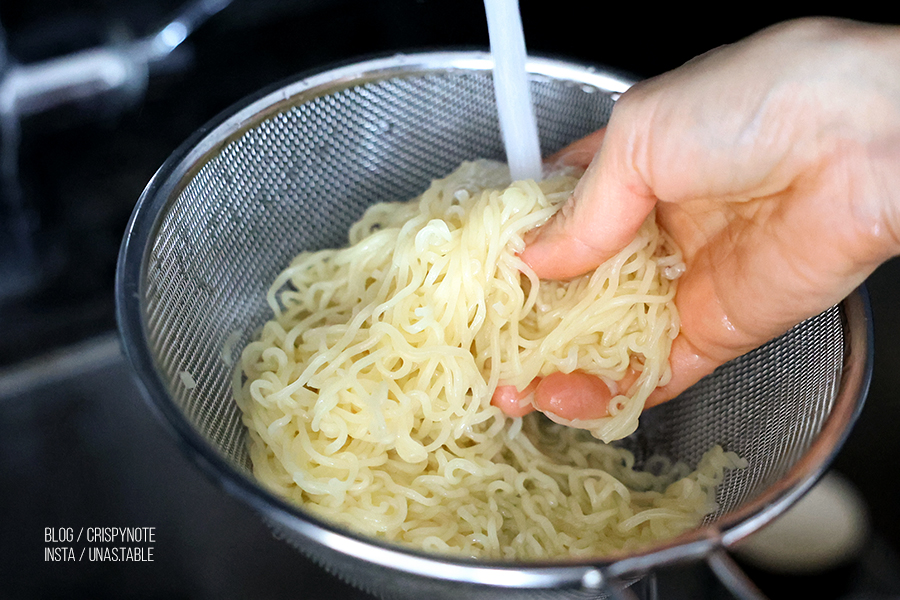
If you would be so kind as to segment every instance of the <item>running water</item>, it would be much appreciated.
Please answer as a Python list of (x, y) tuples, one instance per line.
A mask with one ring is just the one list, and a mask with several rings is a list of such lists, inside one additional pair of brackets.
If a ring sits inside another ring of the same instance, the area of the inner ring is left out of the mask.
[(525, 65), (526, 53), (522, 23), (517, 0), (484, 0), (488, 25), (491, 50), (494, 61), (493, 81), (501, 130), (512, 180), (529, 179), (540, 181), (542, 174), (541, 154), (537, 129)]

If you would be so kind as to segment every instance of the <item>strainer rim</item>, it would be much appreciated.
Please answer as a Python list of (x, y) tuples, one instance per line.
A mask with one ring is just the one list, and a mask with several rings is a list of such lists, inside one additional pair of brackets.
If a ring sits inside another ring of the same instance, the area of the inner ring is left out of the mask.
[[(839, 433), (843, 436), (827, 455), (800, 474), (796, 465), (781, 479), (793, 482), (773, 498), (768, 490), (742, 509), (725, 515), (713, 525), (696, 529), (657, 545), (622, 557), (591, 558), (521, 563), (473, 559), (425, 553), (369, 538), (324, 521), (273, 494), (232, 466), (190, 423), (170, 395), (153, 358), (143, 318), (142, 288), (149, 261), (149, 250), (169, 205), (191, 175), (231, 140), (270, 116), (297, 104), (298, 99), (315, 97), (318, 89), (335, 91), (335, 81), (347, 86), (403, 73), (410, 76), (439, 69), (488, 72), (493, 64), (488, 53), (480, 51), (443, 51), (396, 54), (305, 74), (259, 92), (224, 111), (183, 143), (154, 174), (137, 202), (124, 235), (116, 272), (116, 313), (124, 352), (130, 363), (146, 402), (175, 438), (180, 447), (215, 483), (266, 516), (286, 525), (313, 542), (363, 560), (423, 576), (508, 587), (561, 587), (579, 583), (598, 568), (608, 573), (620, 574), (708, 554), (716, 545), (729, 545), (770, 521), (809, 488), (831, 462), (861, 408), (871, 374), (872, 352), (871, 315), (864, 289), (853, 293), (862, 306), (865, 358), (861, 378), (847, 394), (857, 396), (856, 407)], [(533, 75), (584, 77), (576, 80), (611, 94), (623, 93), (633, 82), (609, 70), (556, 59), (531, 57), (527, 66)], [(845, 397), (844, 379), (835, 404)], [(822, 430), (837, 427), (829, 417)], [(820, 443), (821, 432), (808, 453)]]

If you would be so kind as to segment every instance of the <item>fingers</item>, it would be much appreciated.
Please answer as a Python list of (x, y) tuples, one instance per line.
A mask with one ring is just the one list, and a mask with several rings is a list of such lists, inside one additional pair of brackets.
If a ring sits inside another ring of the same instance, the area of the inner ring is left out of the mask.
[[(499, 385), (492, 396), (491, 404), (500, 408), (509, 417), (520, 417), (536, 410), (552, 414), (567, 420), (591, 420), (609, 416), (609, 405), (614, 393), (600, 378), (580, 371), (569, 373), (556, 372), (542, 378), (537, 376), (525, 389), (518, 391), (514, 385)], [(625, 393), (637, 379), (638, 373), (630, 368), (621, 381), (617, 382), (618, 393)]]
[(701, 352), (684, 336), (679, 336), (673, 342), (669, 359), (672, 375), (671, 380), (664, 386), (657, 387), (650, 395), (646, 401), (645, 408), (653, 407), (675, 398), (706, 376), (710, 374), (725, 361), (710, 358)]
[(567, 420), (590, 420), (608, 416), (608, 409), (612, 394), (606, 384), (595, 376), (579, 371), (566, 374), (557, 372), (544, 377), (536, 388), (534, 396), (534, 406), (543, 413), (550, 413)]
[(544, 413), (549, 413), (570, 421), (588, 421), (609, 416), (609, 405), (614, 396), (627, 393), (640, 374), (632, 369), (628, 369), (623, 378), (615, 384), (616, 391), (611, 390), (600, 378), (577, 370), (570, 373), (557, 372), (544, 377), (534, 390), (533, 403), (534, 407)]
[[(556, 372), (532, 383), (528, 388), (529, 392), (516, 395), (516, 402), (502, 402), (502, 396), (514, 397), (515, 386), (503, 386), (496, 390), (492, 404), (500, 407), (509, 416), (522, 416), (536, 409), (544, 413), (548, 412), (568, 420), (590, 420), (609, 416), (608, 408), (613, 394), (607, 385), (597, 377), (580, 371), (567, 374)], [(727, 361), (705, 356), (684, 337), (677, 337), (673, 344), (669, 360), (672, 370), (672, 378), (667, 385), (656, 388), (646, 400), (645, 408), (653, 407), (675, 398)], [(625, 393), (637, 377), (637, 373), (631, 370), (622, 381), (618, 382), (620, 393)], [(526, 407), (518, 401), (520, 397), (528, 396)], [(500, 391), (507, 387), (513, 390)]]
[[(862, 281), (880, 260), (897, 253), (900, 225), (892, 230), (884, 209), (894, 189), (892, 170), (875, 165), (873, 157), (888, 157), (896, 163), (896, 123), (892, 91), (899, 89), (895, 69), (874, 68), (879, 64), (892, 64), (900, 41), (895, 30), (849, 29), (833, 22), (806, 21), (788, 24), (709, 53), (672, 72), (634, 86), (617, 103), (607, 128), (585, 137), (550, 158), (569, 164), (589, 166), (572, 196), (552, 219), (533, 233), (520, 257), (542, 278), (567, 279), (592, 270), (627, 244), (659, 200), (658, 219), (682, 250), (687, 267), (676, 296), (682, 329), (671, 351), (672, 380), (649, 396), (648, 407), (675, 397), (720, 365), (784, 332), (794, 324), (831, 306)], [(581, 395), (603, 395), (589, 379), (552, 379), (535, 391), (535, 402), (558, 414), (567, 401), (551, 389), (567, 393), (573, 406), (583, 406)]]
[(582, 162), (601, 141), (606, 140), (569, 199), (551, 220), (531, 234), (526, 247), (520, 256), (540, 278), (565, 279), (580, 275), (595, 268), (630, 242), (656, 202), (656, 198), (631, 166), (632, 162), (624, 155), (632, 145), (625, 143), (609, 144), (610, 131), (597, 132), (575, 143), (558, 154), (559, 159), (569, 164)]
[[(521, 392), (511, 385), (502, 385), (497, 387), (492, 397), (491, 404), (498, 407), (509, 417), (521, 417), (537, 410), (555, 415), (570, 421), (587, 421), (609, 416), (609, 405), (614, 394), (600, 378), (580, 371), (569, 373), (555, 372), (543, 378), (536, 378)], [(719, 363), (702, 355), (684, 339), (677, 339), (673, 346), (671, 357), (673, 378), (666, 386), (657, 388), (646, 401), (645, 408), (652, 407), (674, 398), (715, 369)], [(637, 378), (638, 373), (630, 370), (618, 384), (618, 393), (625, 393)]]
[(599, 150), (605, 135), (605, 128), (601, 128), (570, 144), (556, 153), (548, 157), (545, 161), (551, 165), (561, 165), (579, 167), (586, 169), (589, 165)]
[(501, 409), (507, 416), (514, 417), (521, 417), (535, 410), (533, 402), (535, 390), (541, 381), (541, 377), (536, 377), (526, 388), (520, 391), (513, 385), (499, 385), (495, 390), (492, 396), (491, 404)]

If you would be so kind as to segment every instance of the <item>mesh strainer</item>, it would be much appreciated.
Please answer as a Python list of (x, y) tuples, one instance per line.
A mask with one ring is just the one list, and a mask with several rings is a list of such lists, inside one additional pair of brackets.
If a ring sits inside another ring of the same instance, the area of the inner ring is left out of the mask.
[[(419, 553), (374, 541), (325, 523), (263, 490), (252, 478), (240, 415), (230, 391), (233, 368), (241, 349), (270, 316), (265, 300), (267, 287), (298, 251), (343, 245), (348, 227), (370, 203), (413, 197), (468, 158), (503, 158), (487, 54), (466, 52), (405, 55), (359, 63), (297, 80), (251, 99), (196, 134), (154, 176), (136, 206), (121, 250), (117, 284), (118, 317), (126, 351), (152, 404), (191, 456), (220, 484), (255, 507), (280, 535), (337, 574), (367, 590), (387, 596), (480, 597), (595, 596), (616, 582), (664, 564), (704, 557), (734, 590), (742, 586), (723, 550), (767, 523), (810, 487), (840, 446), (863, 403), (871, 369), (871, 329), (867, 302), (862, 291), (761, 348), (719, 369), (677, 400), (647, 411), (637, 434), (626, 441), (641, 459), (652, 451), (694, 464), (715, 443), (748, 459), (750, 467), (730, 473), (719, 491), (720, 509), (699, 528), (676, 539), (614, 560), (579, 560), (521, 564), (464, 560)], [(616, 98), (631, 82), (607, 72), (553, 60), (533, 59), (529, 64), (543, 151), (546, 155), (606, 123)]]

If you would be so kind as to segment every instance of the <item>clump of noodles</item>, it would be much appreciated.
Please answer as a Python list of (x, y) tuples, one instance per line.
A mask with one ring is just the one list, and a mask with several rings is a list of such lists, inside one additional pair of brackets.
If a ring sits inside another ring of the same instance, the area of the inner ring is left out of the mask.
[[(683, 268), (680, 253), (650, 216), (633, 243), (593, 273), (568, 282), (539, 281), (515, 254), (524, 248), (523, 234), (550, 217), (575, 186), (580, 172), (562, 172), (538, 182), (509, 182), (505, 164), (481, 161), (466, 163), (411, 202), (373, 205), (351, 230), (349, 248), (301, 253), (274, 282), (267, 298), (276, 316), (265, 325), (259, 339), (244, 348), (234, 392), (250, 434), (250, 451), (256, 477), (269, 488), (323, 516), (358, 531), (428, 550), (513, 559), (610, 553), (681, 533), (715, 509), (714, 491), (727, 469), (741, 465), (737, 456), (714, 447), (694, 470), (658, 459), (648, 472), (635, 471), (631, 453), (596, 441), (583, 430), (551, 423), (537, 415), (510, 419), (489, 402), (499, 382), (524, 388), (535, 376), (578, 369), (602, 377), (615, 392), (608, 418), (573, 424), (606, 441), (631, 434), (649, 392), (669, 379), (668, 351), (679, 326), (673, 300), (676, 279)], [(628, 391), (615, 387), (630, 366), (640, 374)]]

